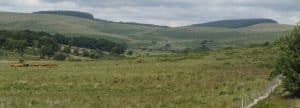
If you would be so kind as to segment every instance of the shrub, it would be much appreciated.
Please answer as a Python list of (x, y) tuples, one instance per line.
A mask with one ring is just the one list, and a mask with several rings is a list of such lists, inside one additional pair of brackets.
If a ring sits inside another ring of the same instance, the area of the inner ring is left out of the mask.
[(67, 53), (67, 54), (71, 53), (71, 46), (65, 46), (62, 51), (63, 53)]
[(133, 56), (131, 55), (133, 55), (133, 51), (131, 50), (130, 49), (127, 53), (127, 55)]
[(280, 57), (277, 61), (277, 64), (275, 68), (275, 72), (274, 70), (271, 75), (273, 76), (281, 74), (284, 76), (283, 79), (283, 85), (286, 91), (290, 92), (292, 95), (296, 95), (299, 96), (300, 92), (300, 27), (295, 27), (295, 28), (289, 35), (289, 36), (282, 38), (277, 42), (277, 45), (279, 45), (280, 49), (281, 52)]
[(89, 57), (90, 54), (88, 50), (83, 50), (82, 52), (82, 56), (85, 57)]
[(55, 53), (54, 57), (52, 58), (55, 60), (63, 61), (66, 60), (67, 56), (66, 54), (59, 53)]
[(104, 54), (100, 51), (91, 51), (90, 55), (89, 56), (90, 58), (97, 59), (99, 58)]

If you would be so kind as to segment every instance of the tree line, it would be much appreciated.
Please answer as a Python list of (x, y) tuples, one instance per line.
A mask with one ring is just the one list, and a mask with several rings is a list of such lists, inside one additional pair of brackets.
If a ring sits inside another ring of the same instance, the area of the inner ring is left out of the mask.
[(112, 54), (122, 54), (125, 52), (126, 48), (126, 44), (124, 43), (122, 44), (107, 40), (103, 39), (97, 39), (86, 37), (68, 37), (61, 34), (52, 34), (45, 32), (42, 31), (38, 32), (27, 30), (18, 31), (4, 30), (0, 30), (0, 48), (12, 51), (17, 52), (22, 55), (23, 55), (25, 49), (29, 47), (38, 48), (40, 52), (40, 56), (43, 57), (51, 57), (55, 54), (54, 53), (59, 51), (61, 47), (60, 48), (61, 45), (78, 47), (83, 48), (91, 49), (99, 51), (99, 50), (109, 52)]

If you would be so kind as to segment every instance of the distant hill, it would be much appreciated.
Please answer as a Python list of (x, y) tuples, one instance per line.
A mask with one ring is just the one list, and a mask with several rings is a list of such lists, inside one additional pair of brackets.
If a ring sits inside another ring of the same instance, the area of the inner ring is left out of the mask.
[(99, 38), (108, 40), (119, 43), (126, 42), (129, 48), (144, 49), (154, 50), (163, 48), (167, 45), (174, 49), (195, 48), (202, 46), (201, 41), (210, 41), (209, 47), (220, 48), (228, 46), (235, 46), (240, 47), (252, 43), (262, 43), (268, 41), (272, 41), (284, 35), (288, 31), (292, 30), (294, 26), (292, 25), (286, 25), (274, 23), (264, 23), (242, 28), (225, 28), (217, 27), (195, 26), (168, 28), (155, 26), (151, 26), (143, 24), (122, 23), (95, 19), (91, 19), (68, 16), (64, 15), (42, 14), (18, 13), (4, 12), (0, 12), (0, 30), (21, 30), (44, 31), (50, 33), (59, 33), (69, 37), (77, 36), (84, 37)]
[(273, 23), (277, 24), (277, 21), (270, 19), (239, 19), (235, 20), (223, 20), (211, 22), (200, 24), (191, 25), (194, 27), (204, 27), (202, 26), (211, 27), (215, 27), (232, 28), (239, 28), (246, 27), (258, 24), (267, 23)]
[(40, 11), (38, 12), (32, 12), (35, 14), (52, 14), (61, 15), (70, 16), (84, 18), (90, 19), (94, 19), (94, 16), (92, 14), (84, 12), (74, 11)]
[(133, 25), (148, 26), (157, 27), (168, 28), (168, 26), (163, 26), (150, 24), (146, 24), (131, 22), (117, 22), (109, 21), (101, 19), (98, 19), (94, 18), (93, 14), (91, 14), (86, 12), (72, 11), (56, 10), (58, 11), (45, 11), (33, 12), (33, 14), (49, 14), (60, 15), (69, 16), (83, 18), (93, 20), (105, 22), (112, 23), (120, 23)]
[(120, 22), (118, 23), (127, 24), (133, 25), (146, 26), (159, 27), (164, 28), (169, 28), (169, 26), (164, 26), (151, 24), (135, 23), (136, 22)]

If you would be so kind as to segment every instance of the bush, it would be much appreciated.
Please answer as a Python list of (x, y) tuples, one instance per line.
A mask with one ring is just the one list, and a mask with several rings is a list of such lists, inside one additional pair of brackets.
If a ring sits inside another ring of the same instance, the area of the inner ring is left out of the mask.
[(90, 55), (89, 56), (90, 58), (97, 59), (99, 58), (104, 54), (100, 51), (91, 51)]
[(65, 54), (59, 53), (55, 53), (54, 57), (52, 58), (55, 60), (61, 61), (65, 61), (67, 57), (67, 55)]
[(89, 57), (90, 54), (88, 50), (82, 50), (82, 56), (85, 57)]
[(290, 92), (292, 95), (296, 95), (299, 96), (300, 94), (300, 27), (295, 27), (295, 28), (289, 35), (289, 36), (282, 38), (277, 42), (277, 45), (279, 45), (281, 53), (280, 57), (277, 62), (277, 64), (275, 68), (275, 72), (274, 70), (271, 75), (273, 76), (281, 74), (284, 76), (283, 79), (283, 85), (286, 91)]
[(62, 51), (63, 53), (67, 53), (67, 54), (71, 53), (71, 46), (65, 46)]
[(133, 55), (133, 51), (131, 50), (130, 49), (127, 53), (127, 55), (132, 56)]

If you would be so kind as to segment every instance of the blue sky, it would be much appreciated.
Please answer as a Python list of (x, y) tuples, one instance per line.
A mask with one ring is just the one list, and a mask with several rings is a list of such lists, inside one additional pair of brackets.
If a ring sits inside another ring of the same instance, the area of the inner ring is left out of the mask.
[(277, 20), (281, 23), (288, 24), (295, 24), (300, 21), (300, 0), (0, 0), (0, 10), (3, 11), (24, 12), (28, 12), (48, 10), (74, 10), (92, 13), (96, 18), (115, 21), (132, 22), (144, 23), (161, 25), (174, 26), (180, 26), (205, 22), (217, 20), (228, 19), (253, 18), (269, 18)]

